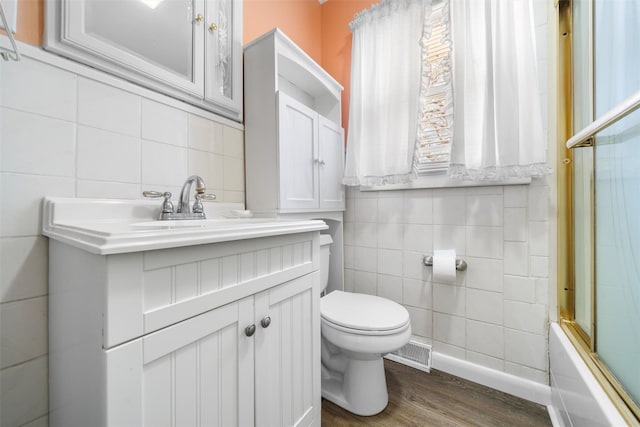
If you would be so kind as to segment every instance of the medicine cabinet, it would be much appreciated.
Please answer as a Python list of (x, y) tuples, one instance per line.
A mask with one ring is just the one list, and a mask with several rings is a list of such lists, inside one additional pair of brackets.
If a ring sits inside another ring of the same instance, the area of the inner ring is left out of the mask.
[(46, 15), (45, 49), (86, 64), (238, 121), (242, 119), (242, 0), (120, 0), (102, 1), (80, 0), (46, 0)]

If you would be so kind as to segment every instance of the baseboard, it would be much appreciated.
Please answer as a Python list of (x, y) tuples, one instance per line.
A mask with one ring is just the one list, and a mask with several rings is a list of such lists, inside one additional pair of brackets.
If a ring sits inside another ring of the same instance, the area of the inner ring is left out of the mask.
[(492, 369), (434, 351), (433, 353), (432, 368), (438, 370), (445, 372), (494, 389), (543, 405), (548, 407), (551, 403), (551, 390), (549, 386), (525, 379), (500, 371)]
[(563, 421), (562, 417), (558, 411), (554, 406), (550, 404), (551, 405), (547, 405), (547, 410), (553, 427), (566, 427), (566, 426)]

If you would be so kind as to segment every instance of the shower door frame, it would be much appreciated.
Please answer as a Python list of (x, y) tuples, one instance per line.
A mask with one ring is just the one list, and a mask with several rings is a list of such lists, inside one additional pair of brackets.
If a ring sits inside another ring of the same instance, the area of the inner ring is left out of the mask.
[[(595, 274), (595, 199), (594, 190), (595, 156), (593, 156), (595, 135), (573, 148), (591, 151), (590, 210), (590, 281), (587, 285), (591, 298), (590, 331), (585, 331), (575, 320), (576, 309), (575, 300), (575, 269), (576, 255), (574, 235), (575, 216), (577, 209), (574, 205), (574, 152), (564, 144), (577, 133), (574, 129), (574, 109), (573, 0), (557, 0), (557, 8), (559, 29), (558, 52), (558, 142), (556, 146), (558, 198), (558, 263), (557, 270), (558, 286), (557, 290), (559, 323), (593, 374), (627, 422), (631, 425), (640, 425), (640, 408), (627, 393), (619, 382), (599, 357), (596, 351), (597, 334), (595, 328), (596, 313)], [(593, 121), (594, 89), (593, 55), (591, 55), (589, 67), (591, 115)], [(589, 51), (593, 54), (593, 31), (594, 27), (593, 0), (589, 4)], [(606, 126), (615, 125), (620, 116)]]

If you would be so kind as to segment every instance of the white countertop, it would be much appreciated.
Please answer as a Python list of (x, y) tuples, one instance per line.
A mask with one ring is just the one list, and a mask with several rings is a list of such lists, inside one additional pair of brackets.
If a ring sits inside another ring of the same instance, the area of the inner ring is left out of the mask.
[(206, 220), (157, 221), (161, 205), (160, 201), (134, 200), (115, 200), (64, 198), (45, 198), (43, 209), (42, 234), (48, 237), (96, 254), (103, 255), (153, 250), (246, 239), (323, 230), (329, 227), (321, 220), (295, 220), (275, 218), (234, 218), (232, 213), (242, 209), (242, 204), (222, 203), (205, 203)]

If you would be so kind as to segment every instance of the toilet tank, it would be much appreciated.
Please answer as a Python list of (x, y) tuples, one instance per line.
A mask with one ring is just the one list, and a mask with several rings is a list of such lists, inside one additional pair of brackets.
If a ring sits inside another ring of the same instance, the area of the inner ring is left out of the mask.
[(329, 272), (330, 258), (330, 248), (333, 241), (330, 235), (326, 234), (320, 234), (320, 263), (321, 285), (321, 289), (322, 293), (327, 287), (328, 283)]

